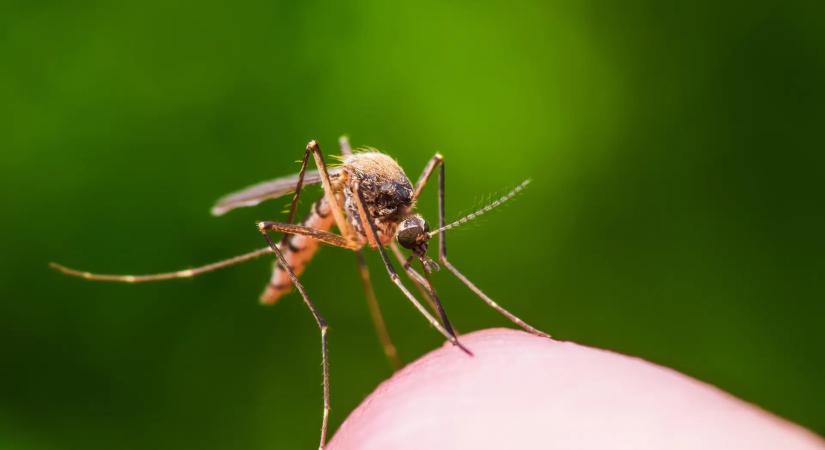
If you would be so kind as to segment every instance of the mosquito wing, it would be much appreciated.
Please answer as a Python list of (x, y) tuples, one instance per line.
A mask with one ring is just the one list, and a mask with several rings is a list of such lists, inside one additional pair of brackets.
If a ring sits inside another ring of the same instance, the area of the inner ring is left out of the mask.
[[(211, 213), (215, 216), (220, 216), (231, 210), (241, 207), (253, 206), (258, 204), (265, 200), (270, 199), (278, 198), (293, 192), (297, 184), (299, 176), (297, 173), (293, 175), (262, 182), (248, 187), (237, 192), (232, 193), (220, 198), (212, 208)], [(318, 170), (308, 170), (305, 172), (303, 184), (308, 185), (317, 184), (321, 182), (321, 178)], [(334, 179), (338, 172), (330, 170), (330, 177)]]

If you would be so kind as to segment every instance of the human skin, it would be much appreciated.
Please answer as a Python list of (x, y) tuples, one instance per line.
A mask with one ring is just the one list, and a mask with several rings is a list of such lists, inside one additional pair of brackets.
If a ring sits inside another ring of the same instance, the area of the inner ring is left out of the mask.
[(572, 343), (552, 340), (509, 329), (489, 329), (462, 336), (462, 342), (475, 353), (472, 358), (451, 346), (444, 346), (411, 363), (377, 388), (343, 423), (328, 446), (328, 450), (551, 449), (691, 449), (749, 450), (760, 449), (825, 449), (825, 441), (815, 434), (709, 385), (667, 368), (636, 358)]

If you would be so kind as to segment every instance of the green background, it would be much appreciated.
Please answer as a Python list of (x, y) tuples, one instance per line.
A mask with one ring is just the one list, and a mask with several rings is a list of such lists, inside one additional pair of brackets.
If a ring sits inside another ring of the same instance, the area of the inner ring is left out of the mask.
[[(204, 263), (263, 246), (253, 221), (283, 218), (284, 199), (214, 219), (207, 212), (217, 197), (257, 181), (294, 172), (306, 141), (315, 137), (331, 155), (339, 133), (395, 156), (414, 180), (436, 150), (446, 155), (449, 217), (454, 218), (531, 176), (530, 189), (502, 209), (450, 235), (452, 261), (498, 301), (554, 336), (644, 357), (704, 380), (824, 434), (825, 219), (823, 212), (825, 93), (825, 3), (811, 2), (363, 2), (358, 4), (305, 2), (73, 2), (14, 0), (0, 2), (0, 227), (0, 449), (126, 448), (315, 448), (321, 409), (318, 331), (295, 294), (269, 309), (256, 304), (268, 276), (269, 262), (259, 261), (194, 280), (132, 286), (91, 283), (54, 274), (45, 265), (53, 260), (87, 270), (134, 273), (170, 270)], [(371, 328), (352, 253), (324, 248), (303, 278), (330, 325), (334, 428), (389, 372)], [(373, 251), (368, 256), (390, 330), (406, 362), (438, 346), (442, 340), (391, 286)], [(453, 320), (461, 331), (509, 325), (443, 271), (434, 277)], [(421, 211), (434, 222), (435, 190), (421, 200)]]

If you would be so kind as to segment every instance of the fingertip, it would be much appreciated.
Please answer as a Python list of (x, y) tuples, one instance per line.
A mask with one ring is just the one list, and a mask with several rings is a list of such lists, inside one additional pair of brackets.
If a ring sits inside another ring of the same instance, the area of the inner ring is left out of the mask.
[(664, 448), (749, 449), (824, 449), (825, 445), (818, 436), (704, 383), (641, 359), (506, 329), (490, 329), (461, 336), (462, 341), (475, 355), (469, 357), (453, 345), (441, 347), (407, 366), (377, 388), (344, 422), (330, 443), (329, 450), (360, 449), (416, 449), (571, 448), (590, 449), (615, 447), (642, 449)]

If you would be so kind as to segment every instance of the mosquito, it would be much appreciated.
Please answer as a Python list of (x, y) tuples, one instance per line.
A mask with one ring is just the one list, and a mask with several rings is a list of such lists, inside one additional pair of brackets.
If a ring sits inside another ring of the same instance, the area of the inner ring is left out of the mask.
[[(445, 223), (445, 167), (443, 155), (437, 153), (430, 160), (414, 186), (394, 158), (373, 149), (353, 151), (346, 136), (339, 139), (341, 164), (328, 167), (317, 141), (310, 141), (306, 147), (298, 174), (257, 184), (219, 199), (210, 212), (217, 217), (237, 208), (257, 205), (265, 200), (278, 198), (294, 192), (286, 222), (260, 221), (256, 226), (268, 245), (264, 248), (203, 266), (172, 272), (143, 275), (115, 275), (86, 272), (51, 263), (51, 267), (65, 274), (90, 280), (134, 283), (193, 277), (274, 253), (276, 257), (271, 278), (260, 297), (262, 304), (272, 305), (294, 287), (302, 297), (320, 329), (323, 384), (323, 407), (319, 449), (325, 448), (330, 407), (327, 333), (328, 325), (299, 279), (321, 243), (354, 251), (371, 316), (384, 353), (393, 368), (398, 369), (401, 364), (381, 314), (362, 251), (365, 246), (377, 249), (391, 280), (426, 320), (452, 344), (471, 356), (471, 351), (462, 345), (430, 280), (430, 273), (439, 270), (439, 265), (426, 255), (429, 241), (438, 235), (438, 258), (440, 263), (488, 305), (528, 332), (545, 338), (550, 336), (529, 325), (494, 301), (457, 269), (447, 258), (445, 232), (488, 212), (515, 196), (529, 183), (529, 178), (505, 195), (480, 209), (449, 224)], [(435, 170), (438, 170), (438, 203), (439, 227), (431, 231), (423, 217), (415, 212), (415, 205)], [(311, 205), (309, 214), (299, 223), (294, 223), (298, 204), (304, 185), (322, 185), (323, 196)], [(388, 255), (386, 247), (390, 248), (398, 262), (438, 318), (433, 315), (402, 282)], [(284, 233), (277, 244), (269, 235), (273, 232)], [(314, 158), (317, 170), (307, 170), (310, 157)], [(421, 265), (421, 273), (412, 266), (417, 260)], [(331, 233), (334, 224), (340, 234)], [(408, 257), (399, 246), (409, 251)]]

